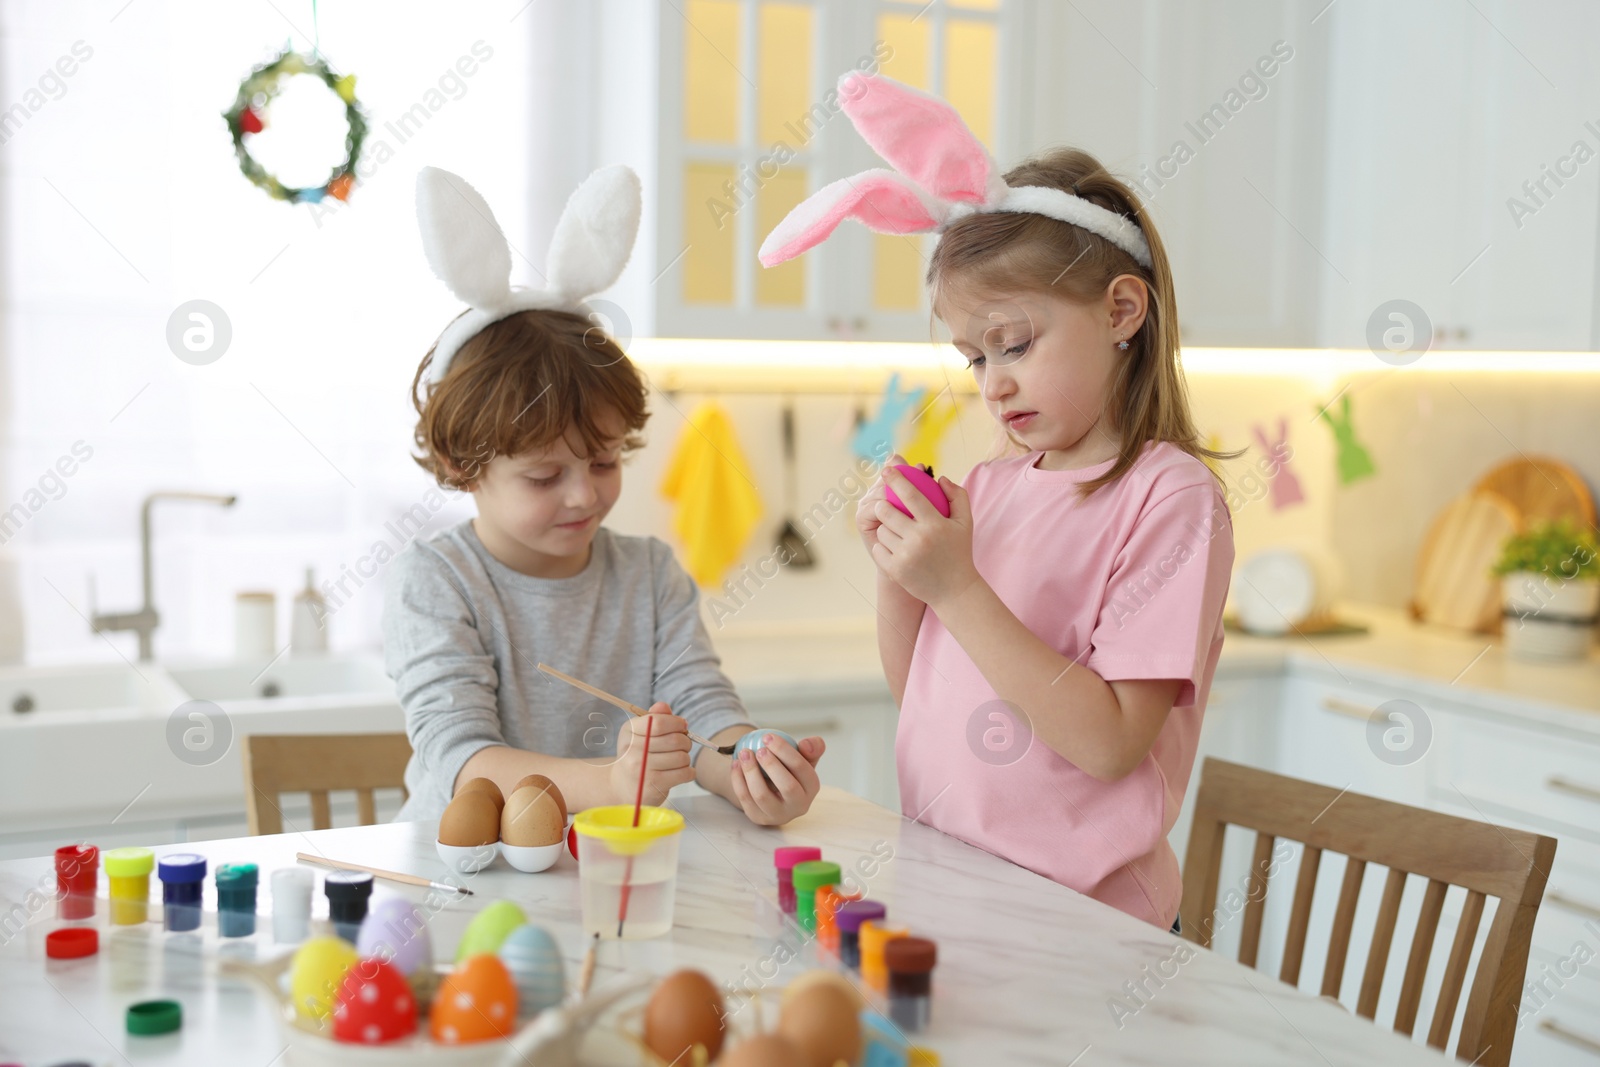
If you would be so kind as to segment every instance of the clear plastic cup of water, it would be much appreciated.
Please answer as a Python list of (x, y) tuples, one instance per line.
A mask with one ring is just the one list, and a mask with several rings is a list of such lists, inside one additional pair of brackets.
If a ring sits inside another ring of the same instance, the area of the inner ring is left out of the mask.
[(602, 938), (643, 939), (660, 936), (671, 930), (681, 833), (685, 822), (679, 811), (643, 805), (635, 827), (633, 805), (617, 805), (586, 809), (575, 816), (583, 929), (587, 935), (598, 933)]

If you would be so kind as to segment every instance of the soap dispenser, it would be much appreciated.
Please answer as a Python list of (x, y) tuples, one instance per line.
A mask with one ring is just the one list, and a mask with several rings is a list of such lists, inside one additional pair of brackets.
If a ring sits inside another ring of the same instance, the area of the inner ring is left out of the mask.
[(306, 571), (306, 587), (294, 597), (291, 620), (290, 650), (293, 655), (326, 653), (328, 649), (327, 629), (324, 622), (328, 613), (325, 597), (314, 587), (314, 570), (308, 567)]

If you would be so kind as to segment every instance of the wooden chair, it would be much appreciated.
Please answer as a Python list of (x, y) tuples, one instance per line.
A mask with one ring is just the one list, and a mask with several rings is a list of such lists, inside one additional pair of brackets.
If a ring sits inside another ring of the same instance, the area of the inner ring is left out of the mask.
[(1465, 1008), (1455, 1056), (1486, 1067), (1504, 1067), (1510, 1059), (1533, 927), (1556, 850), (1556, 839), (1368, 797), (1207, 757), (1204, 763), (1185, 864), (1181, 935), (1209, 949), (1214, 931), (1225, 828), (1229, 824), (1256, 830), (1241, 933), (1239, 962), (1255, 968), (1274, 848), (1279, 838), (1304, 844), (1279, 975), (1284, 982), (1297, 986), (1322, 851), (1344, 854), (1348, 859), (1335, 911), (1320, 994), (1338, 998), (1363, 876), (1369, 862), (1388, 868), (1356, 1009), (1358, 1016), (1374, 1019), (1408, 873), (1428, 879), (1399, 995), (1394, 1029), (1412, 1035), (1429, 960), (1447, 888), (1460, 885), (1468, 891), (1441, 985), (1426, 1043), (1443, 1051), (1450, 1035), (1486, 897), (1498, 900)]
[(253, 835), (282, 833), (281, 793), (308, 792), (311, 798), (313, 829), (330, 829), (329, 791), (355, 790), (361, 826), (377, 823), (373, 789), (399, 787), (405, 794), (404, 773), (412, 751), (405, 733), (337, 735), (247, 735), (242, 745), (249, 831)]

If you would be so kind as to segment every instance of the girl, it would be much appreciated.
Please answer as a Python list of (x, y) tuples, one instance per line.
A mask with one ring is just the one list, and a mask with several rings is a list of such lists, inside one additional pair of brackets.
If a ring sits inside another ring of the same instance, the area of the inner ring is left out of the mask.
[(880, 77), (854, 75), (839, 86), (846, 109), (866, 139), (901, 172), (870, 172), (820, 192), (783, 222), (762, 251), (774, 263), (819, 241), (846, 216), (888, 233), (942, 232), (926, 275), (935, 315), (950, 332), (1008, 446), (1002, 456), (976, 465), (962, 485), (939, 478), (951, 506), (948, 519), (892, 467), (884, 477), (911, 515), (887, 503), (881, 482), (858, 506), (858, 530), (878, 570), (879, 647), (887, 679), (901, 709), (896, 748), (903, 813), (1163, 928), (1176, 927), (1181, 888), (1178, 862), (1166, 838), (1183, 801), (1223, 634), (1221, 617), (1234, 555), (1230, 514), (1192, 423), (1177, 362), (1178, 332), (1172, 279), (1161, 242), (1135, 195), (1082, 150), (1051, 151), (1002, 175), (948, 105)]

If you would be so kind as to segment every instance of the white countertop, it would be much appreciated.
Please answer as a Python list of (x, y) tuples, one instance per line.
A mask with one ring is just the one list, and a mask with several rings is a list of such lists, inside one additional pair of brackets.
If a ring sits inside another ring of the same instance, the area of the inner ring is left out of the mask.
[[(596, 987), (626, 970), (661, 975), (684, 965), (700, 968), (720, 982), (739, 983), (772, 959), (786, 933), (774, 911), (771, 849), (783, 843), (815, 845), (845, 868), (887, 846), (894, 854), (866, 884), (894, 920), (939, 943), (932, 1027), (916, 1040), (941, 1052), (944, 1064), (1068, 1064), (1127, 1064), (1414, 1064), (1445, 1064), (1446, 1057), (1318, 999), (861, 799), (829, 788), (807, 815), (780, 831), (757, 828), (718, 797), (688, 794), (675, 801), (686, 816), (674, 928), (668, 936), (646, 942), (602, 942)], [(94, 1062), (269, 1066), (283, 1050), (264, 993), (216, 975), (216, 936), (168, 935), (155, 925), (106, 929), (103, 898), (96, 919), (103, 927), (99, 955), (65, 962), (45, 959), (43, 936), (57, 925), (47, 904), (20, 935), (0, 937), (0, 1059), (44, 1064), (73, 1058)], [(394, 824), (164, 847), (157, 852), (196, 851), (216, 862), (255, 862), (266, 872), (293, 863), (296, 850), (440, 878), (431, 824)], [(500, 896), (514, 900), (556, 936), (574, 976), (583, 950), (575, 864), (566, 856), (549, 873), (522, 875), (499, 863), (469, 880), (478, 895), (446, 906), (430, 920), (435, 954), (445, 960), (472, 913)], [(182, 1034), (158, 1038), (131, 1038), (121, 1020), (128, 1004), (159, 995), (184, 1002)], [(50, 859), (0, 862), (0, 896), (9, 908), (38, 885), (53, 886)], [(1152, 991), (1143, 1007), (1118, 1025), (1109, 1005), (1133, 982)], [(809, 944), (777, 974), (779, 986), (816, 963)], [(378, 890), (423, 902), (428, 891), (383, 881)], [(277, 954), (268, 934), (242, 945), (246, 953)]]
[[(1510, 716), (1528, 716), (1571, 728), (1600, 733), (1600, 651), (1593, 646), (1587, 659), (1576, 662), (1540, 662), (1509, 657), (1499, 639), (1411, 621), (1401, 610), (1373, 605), (1340, 604), (1338, 618), (1368, 625), (1368, 634), (1264, 637), (1227, 632), (1215, 677), (1276, 676), (1292, 664), (1392, 686), (1398, 684), (1453, 700), (1469, 700)], [(850, 686), (887, 695), (870, 618), (790, 626), (730, 627), (712, 637), (728, 675), (742, 691)]]

